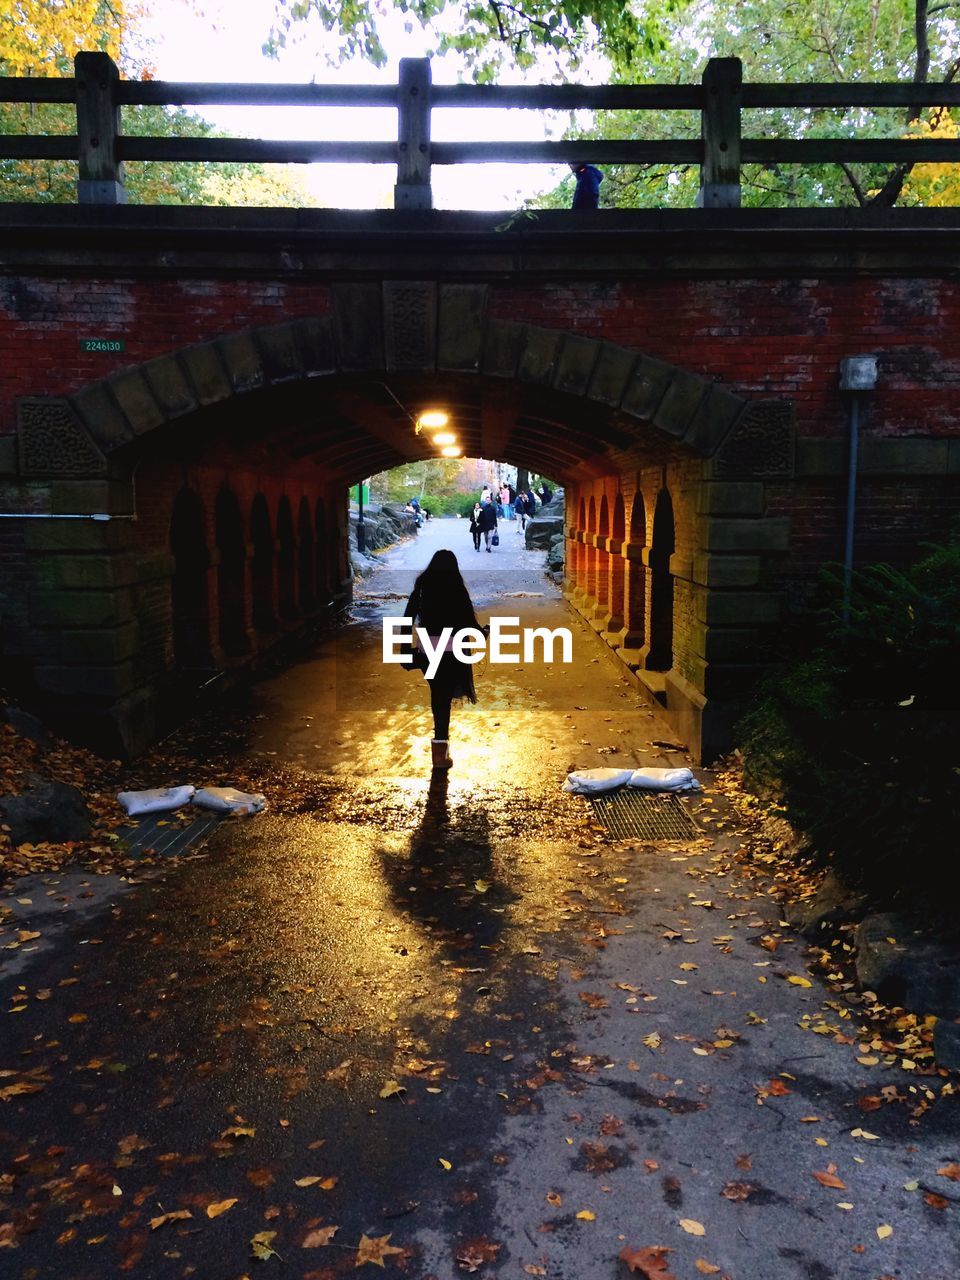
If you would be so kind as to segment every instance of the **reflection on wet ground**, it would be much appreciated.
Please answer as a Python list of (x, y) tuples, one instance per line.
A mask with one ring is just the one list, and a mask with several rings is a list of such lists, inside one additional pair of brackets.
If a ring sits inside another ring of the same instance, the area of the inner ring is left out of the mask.
[[(575, 630), (577, 666), (491, 669), (478, 676), (479, 705), (455, 712), (452, 773), (430, 775), (428, 705), (421, 677), (379, 664), (378, 593), (406, 597), (384, 569), (347, 621), (306, 660), (266, 680), (170, 745), (218, 772), (241, 765), (271, 796), (268, 814), (221, 828), (203, 855), (116, 901), (3, 984), (0, 1137), (0, 1257), (15, 1280), (91, 1280), (136, 1273), (154, 1280), (236, 1280), (259, 1269), (315, 1280), (353, 1275), (365, 1254), (416, 1280), (449, 1280), (464, 1273), (544, 1275), (559, 1280), (606, 1280), (623, 1245), (669, 1245), (674, 1274), (866, 1280), (955, 1280), (960, 1253), (949, 1219), (898, 1188), (913, 1177), (932, 1179), (958, 1133), (948, 1116), (929, 1139), (888, 1108), (869, 1117), (874, 1143), (849, 1138), (863, 1092), (888, 1081), (857, 1064), (855, 1045), (801, 1029), (804, 1014), (851, 1029), (837, 1012), (822, 1013), (823, 990), (786, 981), (804, 974), (798, 941), (780, 926), (778, 906), (737, 871), (735, 829), (687, 844), (608, 843), (593, 827), (586, 806), (558, 789), (569, 764), (680, 762), (653, 743), (671, 736), (623, 680), (597, 641), (514, 544), (505, 558), (498, 605), (493, 576), (474, 588), (489, 607)], [(810, 1175), (834, 1161), (848, 1190), (831, 1196)], [(894, 1241), (878, 1239), (877, 1223), (895, 1223)], [(719, 809), (709, 793), (693, 807)]]

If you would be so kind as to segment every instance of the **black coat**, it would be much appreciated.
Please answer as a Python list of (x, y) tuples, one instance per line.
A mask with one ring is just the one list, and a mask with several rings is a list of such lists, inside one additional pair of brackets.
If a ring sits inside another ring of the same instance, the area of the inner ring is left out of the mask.
[(497, 514), (495, 505), (491, 503), (482, 507), (477, 519), (480, 530), (484, 532), (490, 531), (496, 528), (497, 522)]

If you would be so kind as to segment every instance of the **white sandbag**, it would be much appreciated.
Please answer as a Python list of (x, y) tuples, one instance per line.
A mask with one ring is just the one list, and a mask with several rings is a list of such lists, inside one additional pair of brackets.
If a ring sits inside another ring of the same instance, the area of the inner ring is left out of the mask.
[(645, 768), (634, 771), (626, 785), (652, 791), (688, 792), (703, 790), (689, 768)]
[(195, 792), (194, 803), (199, 806), (216, 812), (240, 815), (250, 815), (261, 812), (265, 806), (266, 798), (262, 793), (244, 793), (232, 787), (206, 787)]
[(628, 783), (634, 772), (629, 769), (597, 768), (569, 772), (562, 788), (569, 793), (581, 795), (596, 794), (613, 790)]
[(173, 787), (121, 792), (116, 798), (129, 816), (142, 816), (160, 812), (167, 812), (175, 810), (188, 803), (195, 796), (195, 789), (191, 784)]

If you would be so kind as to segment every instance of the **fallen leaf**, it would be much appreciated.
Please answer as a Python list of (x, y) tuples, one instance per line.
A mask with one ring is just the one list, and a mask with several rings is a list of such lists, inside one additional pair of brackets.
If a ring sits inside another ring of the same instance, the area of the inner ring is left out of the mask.
[(190, 1210), (176, 1210), (171, 1212), (163, 1214), (149, 1220), (149, 1225), (152, 1230), (156, 1230), (170, 1222), (180, 1220), (191, 1219), (193, 1215)]
[(280, 1257), (272, 1247), (272, 1243), (278, 1233), (274, 1231), (265, 1231), (255, 1234), (250, 1240), (251, 1255), (256, 1259), (265, 1261), (274, 1256)]
[(731, 1201), (746, 1201), (756, 1188), (753, 1184), (745, 1182), (728, 1182), (721, 1191), (721, 1195)]
[(662, 1043), (660, 1033), (655, 1031), (651, 1033), (642, 1039), (642, 1043), (647, 1047), (653, 1049), (659, 1048)]
[(438, 1158), (438, 1162), (446, 1171), (450, 1171), (453, 1167), (451, 1163), (447, 1160), (441, 1157), (442, 1158)]
[(628, 1270), (632, 1273), (641, 1275), (646, 1280), (676, 1280), (675, 1275), (667, 1269), (666, 1256), (673, 1250), (664, 1246), (652, 1246), (641, 1248), (626, 1247), (619, 1253), (619, 1258), (626, 1263)]
[(877, 1227), (876, 1232), (878, 1238), (882, 1240), (890, 1237), (893, 1233), (893, 1226), (886, 1224), (884, 1224)]
[(936, 1209), (944, 1210), (949, 1206), (949, 1201), (945, 1197), (933, 1192), (926, 1192), (923, 1197), (925, 1203), (929, 1206)]
[(404, 1250), (389, 1244), (392, 1233), (381, 1237), (371, 1238), (363, 1234), (358, 1245), (355, 1261), (355, 1268), (368, 1263), (385, 1268), (385, 1258), (391, 1255), (403, 1254)]
[(221, 1132), (221, 1138), (231, 1138), (254, 1137), (256, 1132), (256, 1128), (243, 1126), (233, 1126)]
[(576, 1219), (587, 1221), (596, 1221), (596, 1216), (591, 1210), (581, 1210), (576, 1215)]
[(206, 1206), (206, 1215), (212, 1219), (221, 1215), (233, 1207), (237, 1202), (237, 1198), (232, 1198), (210, 1204)]
[(706, 1233), (706, 1229), (703, 1224), (696, 1220), (688, 1219), (680, 1219), (679, 1224), (684, 1231), (692, 1235), (699, 1236), (704, 1236)]
[(807, 978), (796, 975), (789, 975), (787, 981), (791, 984), (806, 988), (810, 988), (813, 984)]
[(698, 1272), (704, 1275), (714, 1275), (719, 1273), (721, 1269), (720, 1267), (710, 1263), (702, 1258), (698, 1258), (695, 1262), (695, 1266)]
[(546, 1201), (554, 1207), (560, 1208), (563, 1202), (561, 1194), (555, 1191), (547, 1192)]
[(379, 1092), (379, 1098), (384, 1099), (394, 1096), (398, 1096), (406, 1092), (406, 1088), (396, 1080), (391, 1079), (387, 1080)]
[(326, 1226), (310, 1231), (304, 1239), (301, 1247), (305, 1249), (323, 1247), (329, 1245), (334, 1235), (339, 1230), (339, 1226)]
[(950, 1163), (937, 1169), (937, 1174), (954, 1181), (960, 1181), (960, 1164), (954, 1163)]
[(843, 1190), (847, 1189), (845, 1184), (840, 1178), (836, 1176), (832, 1166), (826, 1171), (814, 1171), (812, 1175), (822, 1186), (829, 1188)]

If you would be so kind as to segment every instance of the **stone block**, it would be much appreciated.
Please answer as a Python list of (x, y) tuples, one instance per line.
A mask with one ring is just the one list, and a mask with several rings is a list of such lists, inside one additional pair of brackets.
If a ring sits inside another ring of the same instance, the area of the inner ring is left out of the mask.
[(70, 399), (71, 405), (98, 446), (106, 453), (132, 440), (135, 434), (131, 424), (108, 392), (105, 383), (98, 383), (85, 389)]
[(691, 659), (693, 685), (709, 699), (746, 699), (755, 687), (758, 680), (766, 668), (759, 664), (709, 662), (697, 657)]
[(436, 364), (437, 324), (437, 287), (434, 281), (387, 280), (382, 283), (382, 296), (385, 366), (389, 371), (432, 371)]
[(564, 339), (554, 378), (554, 384), (558, 390), (571, 394), (584, 395), (589, 384), (602, 345), (593, 340), (567, 334)]
[(205, 343), (186, 348), (179, 353), (179, 361), (184, 369), (200, 405), (206, 406), (227, 399), (232, 393), (231, 385), (214, 343)]
[(37, 593), (31, 599), (31, 619), (36, 626), (72, 627), (105, 627), (129, 621), (133, 615), (130, 592), (127, 588), (111, 591), (85, 591), (64, 589)]
[(844, 474), (846, 470), (847, 449), (846, 442), (840, 439), (831, 439), (815, 437), (802, 437), (797, 440), (796, 459), (796, 475), (801, 476), (839, 476)]
[(215, 343), (234, 390), (240, 394), (264, 385), (265, 375), (252, 333), (244, 332), (226, 336)]
[(685, 437), (708, 389), (708, 384), (703, 379), (680, 370), (674, 370), (670, 383), (653, 416), (653, 425), (670, 435), (678, 438)]
[(859, 444), (858, 473), (867, 474), (906, 475), (946, 474), (948, 470), (950, 442), (946, 438), (926, 439), (876, 439), (861, 435)]
[(15, 475), (19, 472), (18, 458), (17, 437), (13, 435), (0, 436), (0, 475)]
[(109, 379), (108, 385), (110, 390), (130, 424), (135, 434), (143, 434), (161, 425), (166, 419), (140, 369), (131, 369)]
[(35, 677), (38, 687), (47, 692), (66, 697), (105, 698), (120, 697), (131, 692), (135, 686), (133, 662), (124, 662), (115, 665), (97, 666), (88, 665), (80, 666), (56, 665), (35, 667)]
[(334, 284), (332, 291), (334, 318), (334, 329), (339, 359), (339, 367), (345, 371), (384, 370), (385, 363), (381, 288), (379, 284), (368, 283)]
[(134, 556), (126, 554), (79, 555), (62, 555), (50, 556), (39, 562), (44, 582), (54, 588), (83, 590), (110, 589), (117, 586), (128, 586), (134, 581), (136, 570)]
[(693, 576), (693, 563), (690, 558), (680, 554), (675, 553), (670, 555), (668, 563), (669, 572), (674, 578), (687, 581), (691, 581)]
[(482, 370), (484, 374), (496, 377), (507, 378), (515, 378), (524, 339), (524, 329), (522, 325), (510, 321), (490, 320), (487, 325), (482, 358)]
[(64, 665), (112, 665), (134, 658), (139, 648), (139, 625), (135, 620), (116, 627), (84, 630), (63, 630), (56, 633), (57, 644), (55, 654), (57, 661)]
[(168, 355), (149, 362), (142, 366), (143, 374), (154, 398), (167, 419), (174, 418), (195, 410), (198, 406), (197, 400), (189, 384), (185, 373), (174, 356)]
[(136, 581), (143, 583), (159, 579), (172, 577), (175, 571), (175, 558), (167, 553), (154, 553), (136, 557)]
[(488, 291), (486, 285), (446, 284), (440, 286), (438, 307), (437, 368), (444, 371), (477, 372), (480, 367), (484, 338), (484, 324)]
[(559, 355), (562, 334), (556, 330), (544, 329), (528, 325), (525, 329), (525, 342), (518, 362), (517, 375), (521, 381), (545, 384), (550, 384)]
[(105, 480), (54, 480), (50, 487), (50, 508), (53, 513), (88, 514), (129, 514), (131, 509), (132, 497), (129, 483)]
[(675, 371), (672, 366), (650, 357), (640, 356), (636, 361), (632, 375), (623, 394), (620, 407), (626, 414), (651, 421), (666, 392)]
[(603, 342), (594, 368), (587, 393), (589, 398), (613, 407), (619, 406), (623, 397), (637, 361), (637, 353)]
[(779, 620), (781, 611), (781, 597), (774, 592), (702, 590), (696, 593), (696, 617), (698, 621), (710, 625), (740, 626), (753, 624), (760, 625), (772, 624)]
[(746, 658), (752, 661), (762, 661), (767, 652), (761, 633), (757, 629), (734, 627), (730, 628), (698, 622), (693, 624), (689, 634), (690, 645), (693, 653), (706, 661), (718, 663), (735, 663)]
[(960, 474), (960, 439), (954, 439), (949, 441), (948, 460), (948, 474)]
[(762, 482), (740, 481), (703, 482), (698, 488), (696, 510), (701, 515), (746, 516), (758, 516), (762, 514), (764, 506), (764, 487)]
[(260, 356), (260, 362), (268, 382), (273, 383), (288, 381), (302, 377), (303, 371), (295, 321), (283, 324), (264, 327), (255, 331), (253, 336)]
[(684, 436), (684, 442), (700, 454), (711, 455), (717, 450), (733, 427), (744, 408), (745, 402), (725, 388), (708, 382), (706, 394), (696, 409)]
[(781, 552), (788, 550), (790, 534), (790, 517), (763, 517), (757, 519), (709, 516), (698, 519), (699, 548), (709, 551), (749, 552)]
[(335, 372), (337, 367), (335, 343), (332, 319), (328, 316), (306, 318), (296, 321), (294, 325), (301, 365), (307, 376), (329, 375)]
[(719, 588), (752, 587), (759, 584), (761, 563), (759, 556), (721, 555), (705, 553), (697, 553), (693, 559), (692, 580), (701, 585)]
[(125, 550), (129, 533), (122, 522), (66, 521), (65, 520), (29, 520), (24, 532), (25, 543), (30, 550), (38, 552), (104, 552)]

